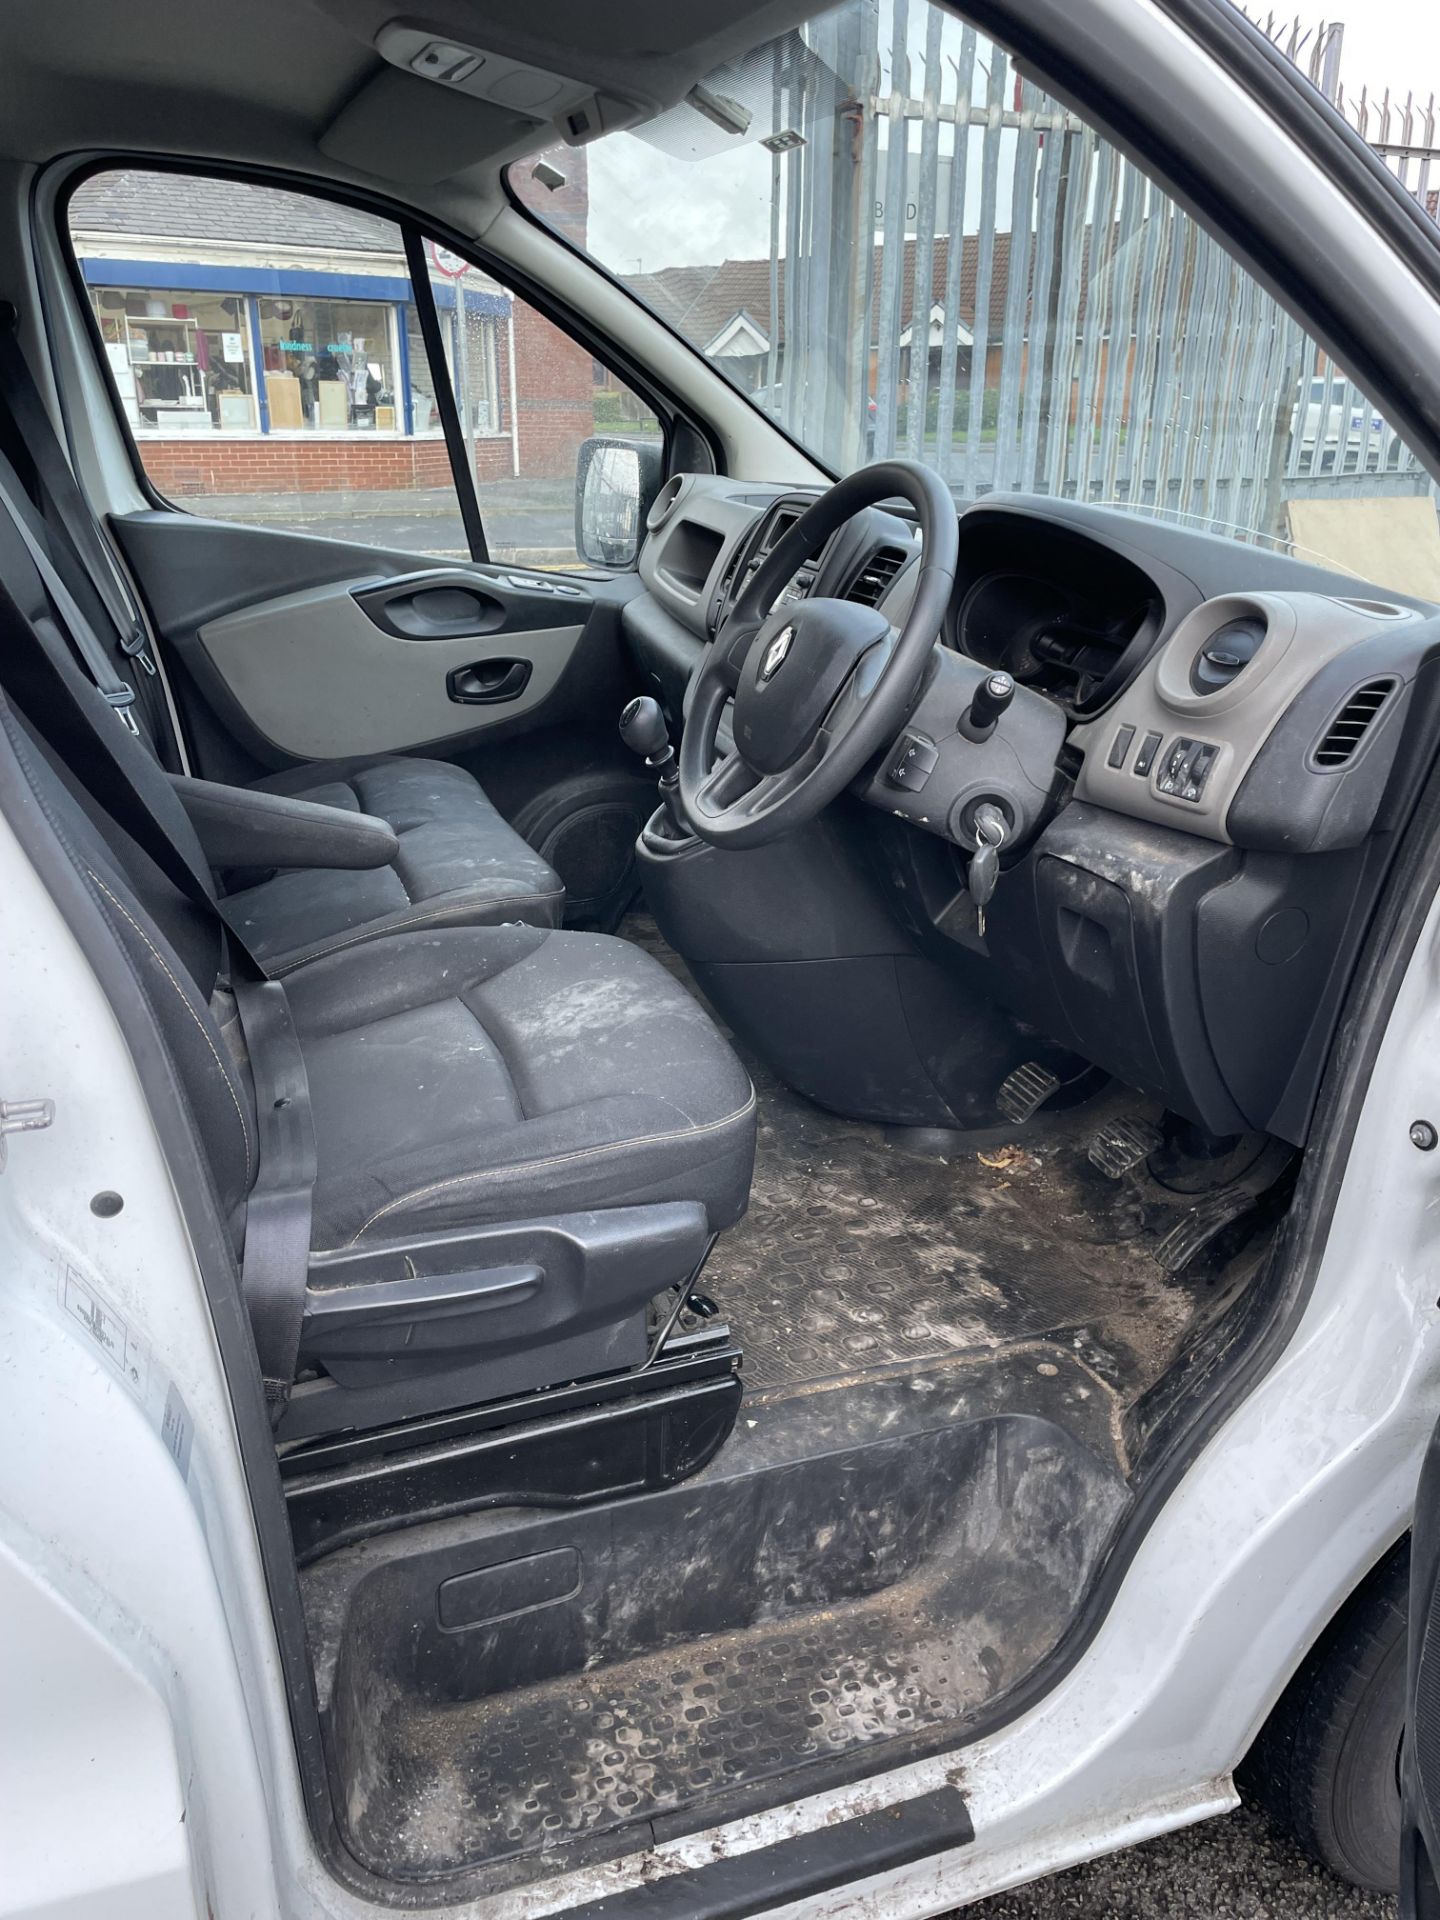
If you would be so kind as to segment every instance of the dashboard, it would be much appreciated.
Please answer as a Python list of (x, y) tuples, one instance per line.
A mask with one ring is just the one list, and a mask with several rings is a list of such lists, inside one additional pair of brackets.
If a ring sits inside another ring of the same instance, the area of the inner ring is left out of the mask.
[(1040, 542), (1032, 525), (1000, 512), (983, 509), (962, 519), (960, 574), (945, 627), (945, 644), (985, 667), (1009, 671), (1019, 683), (1053, 695), (1078, 714), (1102, 707), (1150, 650), (1161, 630), (1166, 604), (1154, 581), (1137, 565), (1088, 537), (1054, 526)]
[[(1284, 555), (1145, 517), (1032, 496), (1004, 495), (962, 511), (956, 583), (922, 691), (906, 727), (855, 783), (848, 829), (892, 913), (919, 949), (1076, 1052), (1222, 1136), (1249, 1128), (1304, 1138), (1332, 1008), (1420, 766), (1404, 749), (1437, 702), (1429, 669), (1440, 661), (1440, 610)], [(639, 672), (680, 726), (687, 683), (745, 583), (815, 494), (693, 475), (670, 481), (652, 511), (639, 567), (645, 590), (625, 607), (625, 631)], [(905, 512), (866, 508), (802, 565), (779, 596), (858, 600), (903, 624), (918, 574), (919, 537)], [(983, 918), (966, 890), (978, 807), (988, 801), (1006, 817), (1001, 882)], [(983, 744), (961, 727), (978, 685), (999, 668), (1018, 683), (1012, 703)]]
[[(962, 513), (956, 581), (924, 699), (892, 753), (858, 789), (865, 798), (970, 851), (974, 842), (953, 802), (978, 765), (955, 725), (983, 675), (1003, 668), (1020, 688), (993, 756), (998, 763), (1008, 738), (1032, 751), (1007, 807), (1017, 839), (1038, 824), (1067, 755), (1074, 763), (1074, 795), (1137, 819), (1159, 821), (1220, 843), (1333, 845), (1362, 833), (1355, 778), (1362, 762), (1375, 800), (1400, 729), (1405, 687), (1431, 638), (1423, 603), (1347, 589), (1344, 577), (1255, 547), (1077, 504), (1011, 496)], [(625, 611), (633, 653), (675, 724), (683, 723), (685, 685), (746, 583), (816, 494), (747, 488), (711, 476), (672, 479), (651, 510), (640, 569), (648, 594)], [(871, 508), (857, 515), (796, 571), (774, 603), (825, 595), (877, 607), (898, 627), (907, 615), (920, 557), (918, 535), (906, 514)], [(1352, 693), (1364, 696), (1364, 749), (1339, 762), (1325, 743)], [(923, 788), (890, 778), (897, 759), (917, 742), (930, 767)]]

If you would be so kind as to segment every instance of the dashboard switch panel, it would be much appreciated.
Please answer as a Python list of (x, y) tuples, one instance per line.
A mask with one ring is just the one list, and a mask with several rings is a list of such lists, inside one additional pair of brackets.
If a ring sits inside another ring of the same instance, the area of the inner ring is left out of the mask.
[(1195, 804), (1201, 802), (1206, 782), (1219, 750), (1212, 744), (1182, 736), (1176, 738), (1166, 749), (1156, 783), (1158, 791)]
[(1136, 730), (1133, 725), (1125, 724), (1117, 729), (1109, 752), (1107, 764), (1114, 769), (1124, 767)]
[[(1379, 785), (1359, 804), (1357, 786), (1340, 805), (1329, 776), (1307, 760), (1313, 742), (1348, 691), (1379, 672), (1411, 673), (1434, 642), (1418, 609), (1301, 588), (1221, 594), (1190, 608), (1104, 713), (1071, 728), (1070, 741), (1085, 754), (1074, 797), (1132, 818), (1170, 825), (1218, 842), (1290, 851), (1314, 844), (1319, 832), (1334, 846), (1349, 844), (1379, 803)], [(1140, 745), (1127, 763), (1114, 757), (1116, 734), (1131, 726)], [(1247, 805), (1234, 812), (1243, 789)]]
[(1162, 739), (1162, 733), (1153, 729), (1145, 734), (1133, 765), (1133, 774), (1144, 778), (1149, 775)]

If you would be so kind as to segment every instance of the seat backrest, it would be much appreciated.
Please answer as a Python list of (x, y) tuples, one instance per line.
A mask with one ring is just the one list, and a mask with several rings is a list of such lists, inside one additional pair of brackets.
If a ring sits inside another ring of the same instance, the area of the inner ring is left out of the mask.
[[(146, 743), (122, 724), (78, 664), (41, 577), (15, 521), (15, 508), (0, 486), (0, 685), (37, 735), (55, 742), (51, 675), (58, 674), (71, 691), (91, 737), (122, 753), (129, 777), (162, 830), (189, 866), (208, 878), (210, 870), (183, 804)], [(208, 996), (221, 958), (219, 932), (192, 908), (186, 919), (171, 917), (166, 929), (181, 946), (190, 971)], [(96, 826), (113, 846), (122, 841), (126, 868), (142, 876), (156, 873), (152, 864), (108, 815), (96, 815)], [(163, 895), (157, 904), (165, 912)]]
[[(6, 695), (11, 637), (0, 619), (0, 725), (38, 804), (129, 962), (169, 1048), (196, 1134), (209, 1165), (222, 1209), (239, 1243), (243, 1230), (243, 1205), (258, 1168), (257, 1132), (252, 1089), (242, 1054), (233, 1053), (215, 1013), (217, 952), (214, 931), (93, 800)], [(102, 703), (101, 710), (110, 726), (117, 724)]]
[(225, 952), (219, 921), (198, 902), (185, 896), (90, 791), (81, 766), (65, 764), (63, 753), (74, 752), (73, 737), (56, 731), (55, 677), (72, 693), (84, 736), (118, 751), (149, 812), (189, 867), (210, 874), (198, 841), (174, 789), (146, 745), (123, 725), (77, 664), (7, 502), (0, 498), (0, 721), (39, 803), (120, 945), (129, 957), (171, 1050), (222, 1204), (238, 1228), (238, 1211), (256, 1174), (257, 1154), (253, 1097), (241, 1051), (232, 1052), (212, 1009)]

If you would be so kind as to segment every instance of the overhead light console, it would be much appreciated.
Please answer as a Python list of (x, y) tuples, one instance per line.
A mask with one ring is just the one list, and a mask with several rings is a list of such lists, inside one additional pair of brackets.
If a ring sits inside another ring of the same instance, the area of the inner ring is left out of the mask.
[(594, 90), (583, 82), (439, 35), (420, 23), (397, 19), (384, 26), (376, 36), (376, 49), (390, 65), (450, 89), (533, 119), (538, 124), (553, 124), (568, 144), (583, 145), (605, 133), (634, 125), (654, 110), (632, 100)]

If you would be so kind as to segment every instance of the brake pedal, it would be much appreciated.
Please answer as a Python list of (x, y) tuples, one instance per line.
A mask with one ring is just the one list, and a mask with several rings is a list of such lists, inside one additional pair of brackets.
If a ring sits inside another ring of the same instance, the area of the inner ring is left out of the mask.
[(1037, 1063), (1026, 1062), (1014, 1069), (1003, 1081), (996, 1096), (996, 1104), (1000, 1112), (1017, 1126), (1029, 1122), (1045, 1103), (1059, 1089), (1061, 1082), (1057, 1076)]
[(1121, 1118), (1102, 1127), (1088, 1147), (1087, 1158), (1107, 1178), (1118, 1180), (1163, 1145), (1163, 1134), (1149, 1121)]

